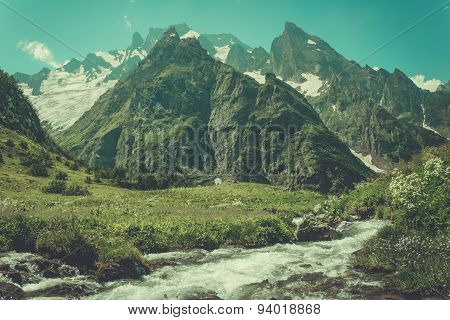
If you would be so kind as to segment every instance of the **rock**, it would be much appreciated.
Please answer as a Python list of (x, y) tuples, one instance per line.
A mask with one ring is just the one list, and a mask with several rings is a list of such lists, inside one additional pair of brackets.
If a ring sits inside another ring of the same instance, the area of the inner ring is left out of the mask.
[(216, 292), (212, 291), (201, 291), (197, 292), (189, 293), (182, 297), (182, 300), (221, 300), (218, 296)]
[(319, 214), (317, 213), (321, 212), (322, 208), (322, 205), (320, 204), (318, 204), (314, 206), (313, 211), (315, 214)]
[(158, 260), (154, 260), (146, 261), (145, 264), (149, 271), (149, 272), (153, 272), (157, 270), (158, 269), (168, 266), (174, 266), (179, 265), (179, 263), (173, 260), (167, 259), (156, 259)]
[(299, 223), (295, 234), (297, 241), (323, 241), (337, 239), (341, 237), (342, 233), (337, 230), (327, 222), (323, 220), (320, 220), (315, 217), (311, 216), (307, 216)]
[(95, 293), (95, 289), (88, 285), (84, 284), (67, 283), (59, 284), (54, 286), (25, 293), (28, 298), (45, 297), (60, 297), (72, 299), (78, 299), (84, 296), (89, 295)]
[(336, 231), (341, 234), (342, 234), (349, 230), (350, 226), (351, 228), (352, 223), (347, 221), (343, 221), (336, 227)]
[(0, 300), (21, 300), (25, 298), (25, 294), (23, 290), (19, 287), (13, 284), (4, 282), (0, 282)]
[(30, 283), (37, 283), (39, 280), (37, 276), (32, 273), (26, 265), (22, 264), (16, 264), (14, 267), (3, 263), (0, 267), (0, 273), (3, 277), (7, 278), (14, 283), (22, 286), (22, 285)]
[(95, 276), (99, 282), (105, 282), (122, 279), (137, 279), (141, 277), (149, 272), (149, 268), (143, 264), (139, 264), (134, 261), (130, 260), (121, 260), (123, 261), (114, 262), (108, 261), (100, 263), (97, 269)]
[(60, 278), (74, 276), (78, 274), (78, 269), (64, 264), (60, 261), (55, 259), (47, 259), (42, 257), (38, 257), (31, 261), (37, 266), (39, 271), (41, 272), (44, 277), (49, 278)]

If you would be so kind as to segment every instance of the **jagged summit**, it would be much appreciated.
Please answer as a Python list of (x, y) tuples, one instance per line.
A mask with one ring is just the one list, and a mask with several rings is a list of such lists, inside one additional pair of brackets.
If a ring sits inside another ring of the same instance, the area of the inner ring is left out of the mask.
[[(107, 168), (124, 167), (131, 180), (159, 169), (154, 165), (163, 164), (176, 172), (188, 175), (197, 174), (225, 176), (242, 181), (263, 181), (286, 186), (293, 189), (304, 187), (323, 192), (342, 190), (369, 176), (371, 172), (324, 125), (317, 114), (301, 94), (269, 73), (267, 83), (262, 85), (230, 67), (213, 59), (195, 38), (180, 39), (175, 28), (170, 28), (159, 39), (146, 60), (125, 80), (108, 92), (68, 130), (63, 134), (61, 142), (71, 153), (80, 157), (94, 166)], [(251, 141), (255, 130), (267, 131), (271, 129), (284, 130), (280, 135), (292, 134), (292, 140), (273, 148), (274, 156), (261, 151), (261, 147), (271, 145), (270, 134), (264, 133), (255, 146)]]
[(136, 32), (135, 32), (132, 37), (132, 41), (131, 44), (129, 48), (131, 50), (141, 48), (144, 44), (144, 40), (140, 33)]

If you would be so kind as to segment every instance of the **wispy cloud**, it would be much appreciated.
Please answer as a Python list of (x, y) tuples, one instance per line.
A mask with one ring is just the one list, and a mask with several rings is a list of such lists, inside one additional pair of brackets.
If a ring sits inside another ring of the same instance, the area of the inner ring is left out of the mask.
[(442, 83), (440, 80), (436, 79), (425, 80), (425, 76), (420, 74), (410, 78), (415, 84), (418, 87), (432, 92), (436, 91), (436, 90)]
[(132, 24), (130, 20), (129, 20), (127, 15), (123, 15), (125, 16), (122, 18), (124, 18), (125, 26), (126, 29), (131, 30), (132, 26)]
[(53, 54), (49, 48), (43, 43), (38, 41), (33, 41), (21, 40), (17, 45), (22, 51), (32, 56), (34, 59), (45, 63), (52, 67), (57, 68), (61, 66), (61, 64), (57, 62), (53, 56)]

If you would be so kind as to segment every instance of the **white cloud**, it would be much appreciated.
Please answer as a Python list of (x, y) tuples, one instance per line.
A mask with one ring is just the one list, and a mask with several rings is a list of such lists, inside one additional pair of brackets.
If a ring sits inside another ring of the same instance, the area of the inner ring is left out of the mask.
[(418, 87), (427, 90), (431, 92), (435, 92), (439, 85), (444, 84), (439, 80), (435, 79), (425, 80), (425, 76), (420, 74), (409, 78), (414, 82), (414, 84)]
[(132, 24), (130, 20), (129, 20), (127, 15), (124, 15), (124, 20), (126, 29), (131, 30), (132, 26)]
[(52, 67), (57, 68), (62, 65), (54, 59), (53, 54), (49, 48), (43, 43), (38, 41), (20, 41), (17, 45), (23, 52), (27, 53), (32, 56), (36, 60), (41, 61), (47, 64)]

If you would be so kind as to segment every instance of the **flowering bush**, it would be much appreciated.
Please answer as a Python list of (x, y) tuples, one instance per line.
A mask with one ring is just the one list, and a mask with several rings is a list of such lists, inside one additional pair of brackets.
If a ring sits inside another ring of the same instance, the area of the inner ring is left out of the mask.
[(384, 271), (390, 275), (385, 278), (388, 288), (409, 294), (423, 296), (440, 296), (447, 297), (449, 290), (449, 284), (448, 280), (450, 276), (449, 256), (450, 250), (450, 239), (447, 234), (441, 233), (435, 237), (430, 237), (427, 233), (410, 230), (405, 230), (401, 226), (395, 225), (389, 225), (384, 228), (373, 238), (366, 243), (365, 247), (354, 257), (354, 264), (359, 267), (370, 270)]
[(399, 218), (406, 226), (424, 228), (433, 232), (437, 230), (447, 228), (449, 214), (448, 203), (450, 168), (445, 166), (443, 161), (439, 158), (433, 157), (426, 161), (418, 171), (407, 174), (401, 173), (394, 177), (389, 186), (389, 190), (391, 194), (391, 199), (392, 205), (400, 210)]

